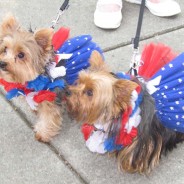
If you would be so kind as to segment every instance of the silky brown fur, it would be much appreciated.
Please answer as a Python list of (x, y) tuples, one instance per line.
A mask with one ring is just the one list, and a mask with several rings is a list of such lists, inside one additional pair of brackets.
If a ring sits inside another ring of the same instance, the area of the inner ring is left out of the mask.
[[(16, 19), (12, 15), (8, 15), (2, 22), (0, 26), (0, 62), (6, 63), (6, 67), (0, 69), (0, 77), (9, 82), (12, 82), (24, 84), (28, 81), (35, 79), (39, 75), (45, 72), (45, 67), (47, 63), (53, 60), (54, 56), (52, 47), (52, 43), (53, 29), (49, 28), (41, 29), (33, 33), (25, 30), (21, 27)], [(57, 134), (60, 129), (61, 122), (62, 118), (61, 117), (60, 110), (57, 105), (51, 102), (42, 102), (38, 107), (38, 121), (34, 129), (36, 133), (36, 138), (41, 141), (47, 142), (51, 140), (51, 138)]]
[[(91, 66), (88, 70), (79, 72), (79, 78), (77, 82), (77, 86), (70, 86), (69, 89), (73, 94), (68, 98), (69, 114), (71, 112), (74, 117), (80, 121), (86, 121), (90, 124), (94, 123), (98, 119), (104, 122), (112, 118), (119, 116), (121, 109), (126, 110), (126, 109), (130, 102), (131, 92), (136, 88), (137, 84), (133, 82), (126, 80), (120, 80), (114, 77), (108, 70), (106, 66), (103, 61), (95, 58), (101, 58), (97, 52), (93, 52), (90, 62)], [(90, 91), (92, 90), (93, 96), (89, 96)], [(99, 63), (96, 62), (99, 61)]]
[(140, 83), (136, 78), (131, 80), (119, 79), (109, 70), (103, 61), (99, 53), (93, 51), (90, 62), (91, 66), (87, 70), (79, 72), (79, 77), (75, 85), (68, 87), (67, 96), (67, 101), (68, 109), (71, 114), (76, 120), (85, 122), (89, 124), (111, 122), (115, 118), (121, 117), (121, 113), (125, 111), (130, 104), (131, 93), (138, 85), (142, 86), (143, 99), (140, 106), (141, 110), (141, 122), (138, 128), (138, 136), (133, 140), (132, 144), (118, 151), (113, 152), (113, 155), (116, 155), (119, 168), (131, 173), (137, 172), (142, 174), (149, 173), (159, 162), (162, 153), (164, 154), (176, 147), (176, 144), (184, 140), (184, 134), (178, 133), (170, 130), (162, 126), (155, 113), (155, 106), (153, 98), (148, 93), (143, 84)]

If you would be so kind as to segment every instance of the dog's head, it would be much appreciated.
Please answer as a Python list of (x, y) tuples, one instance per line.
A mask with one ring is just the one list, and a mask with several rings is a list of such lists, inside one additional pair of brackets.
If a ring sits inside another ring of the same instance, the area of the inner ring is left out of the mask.
[(12, 16), (10, 15), (5, 18), (0, 26), (0, 78), (2, 78), (9, 82), (15, 82), (24, 83), (27, 81), (32, 80), (37, 77), (40, 73), (43, 73), (44, 67), (46, 63), (53, 56), (52, 51), (52, 41), (53, 30), (49, 28), (47, 29), (43, 29), (39, 30), (34, 33), (27, 31), (20, 27), (19, 22)]
[(103, 60), (100, 54), (96, 51), (94, 51), (91, 56), (90, 61), (90, 66), (87, 70), (79, 72), (79, 77), (75, 85), (69, 86), (67, 91), (66, 91), (68, 110), (75, 119), (79, 121), (85, 121), (90, 124), (94, 123), (97, 121), (105, 122), (115, 117), (118, 117), (129, 105), (132, 91), (137, 87), (137, 84), (131, 81), (127, 80), (119, 79), (113, 74), (109, 70)]

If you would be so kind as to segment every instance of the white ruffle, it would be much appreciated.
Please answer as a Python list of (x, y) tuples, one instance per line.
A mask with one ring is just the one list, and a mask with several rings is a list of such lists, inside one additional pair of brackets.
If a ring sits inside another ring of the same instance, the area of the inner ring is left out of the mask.
[(66, 68), (64, 66), (56, 67), (56, 63), (54, 62), (50, 63), (49, 64), (47, 67), (48, 72), (50, 76), (54, 79), (58, 77), (62, 77), (66, 75)]
[(96, 123), (94, 126), (98, 129), (97, 131), (93, 131), (93, 132), (86, 142), (86, 145), (91, 152), (94, 152), (102, 154), (106, 153), (106, 151), (104, 147), (104, 141), (107, 139), (108, 135), (108, 130), (107, 132), (109, 124), (109, 123), (102, 124)]
[(147, 90), (148, 90), (149, 94), (151, 94), (151, 95), (157, 91), (158, 89), (154, 86), (158, 86), (160, 83), (162, 76), (159, 76), (155, 78), (154, 79), (147, 82), (145, 82)]
[(38, 92), (32, 92), (28, 93), (25, 97), (27, 102), (31, 108), (33, 110), (37, 110), (37, 107), (38, 105), (33, 99), (36, 94), (38, 94)]

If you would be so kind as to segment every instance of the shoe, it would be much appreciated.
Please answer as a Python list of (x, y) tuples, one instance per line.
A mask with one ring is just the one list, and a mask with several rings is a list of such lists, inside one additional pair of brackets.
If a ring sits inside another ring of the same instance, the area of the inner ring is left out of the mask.
[(96, 26), (105, 29), (115, 29), (119, 27), (121, 23), (122, 17), (122, 12), (121, 12), (123, 4), (122, 5), (122, 0), (98, 0), (96, 7), (96, 9), (94, 13), (94, 22)]
[[(146, 0), (145, 6), (148, 8), (151, 13), (157, 16), (163, 17), (167, 17), (176, 15), (180, 13), (181, 11), (180, 5), (175, 1), (173, 0)], [(141, 0), (124, 0), (131, 3), (140, 4), (141, 4)]]

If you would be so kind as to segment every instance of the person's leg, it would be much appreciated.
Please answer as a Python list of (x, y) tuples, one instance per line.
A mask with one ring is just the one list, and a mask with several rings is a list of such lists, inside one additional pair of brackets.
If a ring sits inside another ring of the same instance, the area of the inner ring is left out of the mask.
[(119, 27), (121, 23), (122, 17), (122, 11), (121, 13), (122, 7), (122, 0), (98, 0), (97, 2), (96, 9), (94, 13), (94, 22), (96, 26), (101, 28), (108, 29), (115, 29)]
[[(166, 17), (176, 15), (180, 13), (181, 11), (180, 5), (174, 0), (146, 0), (146, 6), (152, 14), (157, 15), (155, 16)], [(140, 4), (141, 4), (141, 0), (124, 0), (131, 3)]]

